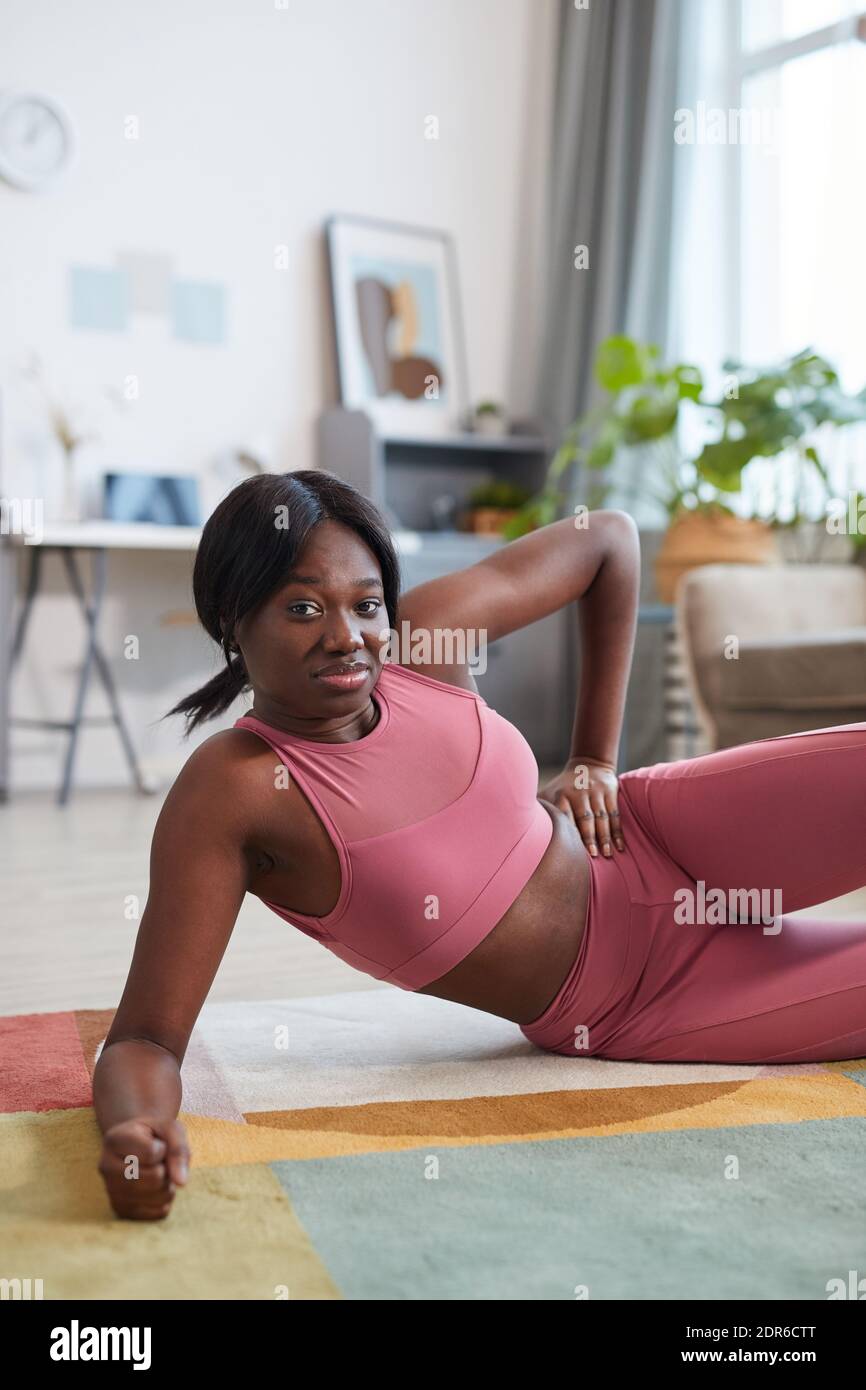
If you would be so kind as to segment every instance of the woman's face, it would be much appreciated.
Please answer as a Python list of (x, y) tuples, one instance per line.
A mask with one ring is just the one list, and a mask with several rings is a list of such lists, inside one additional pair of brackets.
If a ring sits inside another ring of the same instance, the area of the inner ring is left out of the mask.
[(373, 553), (352, 529), (330, 519), (315, 526), (284, 585), (237, 625), (236, 636), (253, 689), (257, 716), (306, 737), (361, 726), (372, 710), (371, 692), (379, 677), (386, 647), (389, 622), (379, 565)]

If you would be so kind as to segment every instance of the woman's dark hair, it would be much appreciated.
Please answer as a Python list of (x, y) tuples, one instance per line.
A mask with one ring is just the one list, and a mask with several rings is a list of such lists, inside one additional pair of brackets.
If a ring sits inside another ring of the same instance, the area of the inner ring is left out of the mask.
[(390, 628), (396, 627), (400, 583), (399, 560), (389, 531), (377, 508), (355, 488), (323, 470), (300, 470), (282, 474), (260, 473), (240, 483), (220, 502), (203, 527), (194, 567), (193, 590), (196, 611), (203, 628), (222, 648), (226, 666), (200, 689), (180, 700), (164, 717), (178, 713), (186, 716), (185, 736), (198, 725), (223, 713), (251, 683), (233, 638), (238, 622), (282, 586), (313, 529), (324, 520), (335, 520), (354, 530), (375, 556), (379, 564)]

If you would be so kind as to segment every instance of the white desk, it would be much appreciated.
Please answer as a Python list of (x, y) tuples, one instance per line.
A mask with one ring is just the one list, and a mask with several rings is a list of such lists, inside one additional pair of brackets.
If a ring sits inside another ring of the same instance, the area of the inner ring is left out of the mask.
[[(63, 805), (69, 797), (80, 728), (83, 723), (113, 723), (117, 727), (134, 783), (140, 791), (146, 790), (130, 734), (124, 720), (108, 662), (98, 640), (98, 622), (107, 583), (108, 553), (112, 550), (163, 551), (196, 551), (202, 528), (96, 520), (77, 523), (46, 523), (32, 540), (24, 534), (0, 535), (0, 653), (4, 658), (0, 681), (0, 800), (7, 800), (10, 790), (9, 736), (12, 723), (66, 731), (70, 735), (58, 800)], [(48, 550), (59, 552), (86, 621), (87, 636), (72, 718), (68, 721), (13, 719), (10, 707), (11, 672), (23, 649), (28, 623), (39, 588), (42, 554)], [(103, 684), (111, 710), (110, 716), (88, 719), (84, 714), (85, 698), (94, 666)], [(17, 559), (21, 551), (29, 552), (29, 568), (24, 605), (13, 631), (17, 583)], [(88, 601), (76, 561), (77, 551), (90, 551), (93, 559), (92, 598)], [(412, 532), (396, 531), (391, 534), (398, 553), (412, 554), (421, 548), (421, 537)]]
[(44, 525), (41, 536), (32, 542), (26, 536), (15, 534), (4, 538), (8, 543), (29, 550), (40, 545), (42, 549), (62, 547), (77, 549), (191, 550), (196, 550), (201, 534), (201, 528), (192, 526), (159, 525), (147, 523), (125, 523), (102, 520), (74, 523), (49, 522)]

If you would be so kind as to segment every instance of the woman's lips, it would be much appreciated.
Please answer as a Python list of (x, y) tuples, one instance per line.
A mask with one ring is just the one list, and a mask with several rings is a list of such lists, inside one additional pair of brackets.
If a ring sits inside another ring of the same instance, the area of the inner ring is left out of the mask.
[(349, 691), (359, 689), (369, 676), (371, 670), (366, 666), (359, 666), (343, 672), (333, 672), (325, 674), (320, 674), (314, 677), (326, 685), (339, 690)]

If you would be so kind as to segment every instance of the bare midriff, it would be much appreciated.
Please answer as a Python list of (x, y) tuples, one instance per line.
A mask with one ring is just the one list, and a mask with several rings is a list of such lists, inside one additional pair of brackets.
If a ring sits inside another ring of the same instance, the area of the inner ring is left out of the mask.
[(555, 997), (577, 955), (583, 935), (590, 890), (590, 859), (577, 829), (566, 813), (547, 801), (539, 799), (553, 821), (553, 836), (538, 866), (511, 907), (477, 947), (445, 975), (416, 991), (450, 1000), (494, 1014), (522, 1025), (538, 1017)]

